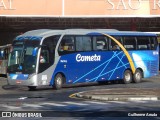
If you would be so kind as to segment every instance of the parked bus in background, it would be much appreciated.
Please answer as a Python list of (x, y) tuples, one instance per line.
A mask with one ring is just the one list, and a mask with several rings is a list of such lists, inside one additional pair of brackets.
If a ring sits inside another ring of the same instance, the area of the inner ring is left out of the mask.
[(0, 46), (0, 75), (6, 75), (7, 73), (7, 68), (8, 56), (10, 52), (11, 48), (11, 44), (7, 44), (7, 45)]
[(96, 82), (118, 80), (122, 80), (126, 84), (133, 82), (137, 83), (141, 82), (142, 78), (150, 77), (158, 75), (159, 55), (158, 50), (158, 45), (157, 38), (155, 34), (139, 32), (127, 32), (114, 30), (96, 29), (91, 30), (85, 29), (78, 29), (56, 30), (41, 29), (27, 32), (15, 38), (12, 45), (13, 47), (12, 51), (9, 56), (8, 69), (8, 83), (11, 85), (16, 85), (27, 86), (31, 89), (35, 89), (37, 86), (48, 85), (52, 86), (56, 89), (60, 89), (64, 84), (71, 84), (87, 82)]
[(157, 37), (159, 45), (159, 71), (160, 69), (160, 31), (158, 34), (157, 32)]

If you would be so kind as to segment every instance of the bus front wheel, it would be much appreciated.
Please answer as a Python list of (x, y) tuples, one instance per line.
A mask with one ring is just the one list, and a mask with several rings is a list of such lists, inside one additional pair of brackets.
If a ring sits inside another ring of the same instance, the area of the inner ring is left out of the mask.
[(134, 74), (133, 78), (133, 82), (136, 83), (137, 83), (141, 82), (142, 78), (142, 71), (138, 69), (137, 69)]
[(124, 73), (123, 81), (126, 85), (127, 84), (132, 82), (132, 72), (130, 70), (126, 70)]
[(63, 76), (59, 73), (55, 76), (54, 85), (53, 87), (57, 90), (61, 88), (62, 88), (63, 82)]

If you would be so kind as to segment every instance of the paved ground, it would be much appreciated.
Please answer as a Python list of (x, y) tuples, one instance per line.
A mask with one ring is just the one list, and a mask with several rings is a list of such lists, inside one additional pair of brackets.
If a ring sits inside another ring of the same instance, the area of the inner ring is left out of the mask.
[[(97, 100), (106, 101), (129, 101), (146, 100), (151, 100), (155, 101), (160, 100), (160, 86), (159, 88), (155, 87), (151, 88), (142, 88), (138, 87), (140, 88), (123, 88), (107, 89), (99, 89), (95, 90), (87, 91), (82, 92), (73, 94), (72, 96), (75, 97), (87, 99)], [(148, 78), (154, 80), (160, 85), (160, 75), (156, 76), (152, 78)]]
[(2, 94), (8, 92), (2, 87), (7, 86), (7, 78), (3, 77), (1, 77), (0, 80), (0, 94)]
[(114, 101), (126, 101), (131, 100), (129, 101), (144, 100), (160, 100), (160, 89), (154, 89), (138, 88), (123, 88), (119, 89), (105, 89), (89, 91), (78, 93), (75, 94), (77, 98), (78, 97), (88, 99), (97, 100)]
[[(32, 111), (41, 110), (45, 111), (49, 110), (53, 111), (57, 111), (60, 113), (56, 115), (61, 117), (60, 112), (63, 116), (63, 110), (70, 114), (71, 111), (75, 113), (76, 112), (80, 117), (81, 115), (77, 111), (82, 111), (82, 115), (86, 120), (90, 116), (97, 120), (98, 117), (104, 116), (115, 116), (124, 111), (126, 115), (120, 115), (123, 116), (127, 116), (129, 112), (135, 111), (137, 114), (139, 110), (140, 113), (151, 113), (153, 112), (159, 115), (160, 103), (159, 97), (160, 95), (159, 91), (160, 89), (160, 76), (155, 77), (150, 79), (146, 79), (141, 82), (143, 83), (133, 84), (135, 83), (127, 84), (121, 84), (111, 83), (99, 85), (100, 84), (94, 85), (74, 86), (63, 88), (61, 90), (45, 89), (39, 89), (35, 91), (28, 91), (28, 87), (16, 87), (7, 85), (6, 79), (0, 78), (0, 110), (17, 111), (15, 110), (19, 111), (34, 110)], [(75, 95), (82, 95), (84, 99), (73, 99), (68, 97), (70, 94), (70, 97), (75, 97)], [(138, 117), (133, 118), (129, 117), (125, 120), (138, 120)], [(149, 118), (158, 120), (159, 118), (155, 117)], [(99, 116), (96, 111), (100, 111)], [(114, 113), (110, 111), (118, 111)], [(127, 99), (131, 97), (133, 99)], [(97, 100), (91, 100), (95, 98)], [(84, 113), (88, 111), (88, 114)], [(97, 117), (93, 117), (95, 114)], [(89, 97), (84, 97), (88, 95)], [(119, 119), (123, 117), (118, 117)]]
[[(128, 88), (123, 87), (125, 88), (117, 88), (111, 89), (107, 88), (105, 89), (101, 89), (86, 91), (73, 94), (69, 97), (76, 97), (80, 98), (96, 100), (109, 101), (128, 101), (145, 100), (151, 100), (155, 101), (160, 100), (160, 87), (144, 88), (145, 87), (130, 88), (126, 87)], [(0, 94), (7, 94), (8, 92), (10, 93), (14, 92), (13, 93), (16, 91), (12, 91), (12, 87), (14, 90), (14, 86), (11, 86), (7, 85), (7, 79), (5, 78), (1, 78), (0, 81)], [(154, 80), (158, 86), (160, 85), (160, 75), (152, 78), (148, 78)], [(6, 90), (6, 88), (9, 88), (9, 90)]]

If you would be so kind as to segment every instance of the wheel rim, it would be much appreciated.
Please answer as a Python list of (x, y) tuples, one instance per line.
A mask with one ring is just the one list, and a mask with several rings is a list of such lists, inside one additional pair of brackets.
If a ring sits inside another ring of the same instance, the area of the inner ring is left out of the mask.
[(136, 80), (140, 80), (141, 78), (141, 74), (139, 72), (135, 74)]
[(59, 76), (57, 79), (57, 85), (59, 85), (60, 86), (62, 82), (61, 78)]
[(131, 77), (129, 73), (126, 73), (125, 75), (125, 79), (126, 81), (130, 81)]

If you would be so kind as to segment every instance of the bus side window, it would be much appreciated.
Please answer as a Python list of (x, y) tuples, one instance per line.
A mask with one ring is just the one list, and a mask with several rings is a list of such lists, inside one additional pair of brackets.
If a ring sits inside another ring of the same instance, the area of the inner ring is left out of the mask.
[(108, 44), (107, 46), (108, 41), (107, 43), (107, 38), (104, 36), (97, 36), (93, 38), (93, 49), (96, 50), (101, 50), (99, 51), (104, 50), (108, 50)]
[(150, 41), (151, 47), (152, 50), (156, 50), (158, 45), (157, 41), (155, 37), (150, 37)]
[(4, 59), (4, 50), (0, 50), (0, 58), (1, 60)]
[(137, 37), (137, 49), (142, 50), (149, 50), (151, 46), (150, 45), (149, 41), (149, 37)]
[(41, 52), (39, 58), (39, 71), (38, 72), (40, 73), (44, 71), (48, 68), (50, 68), (48, 67), (52, 64), (49, 63), (49, 51), (46, 47), (42, 47), (41, 50)]
[(58, 51), (59, 55), (62, 55), (72, 53), (76, 50), (75, 49), (74, 37), (69, 35), (67, 35), (63, 37), (59, 46)]
[[(116, 51), (119, 50), (121, 50), (118, 44), (112, 40), (110, 38), (110, 46), (109, 44), (110, 50)], [(117, 36), (113, 36), (116, 40), (122, 44), (122, 40), (121, 37)]]
[(42, 50), (40, 56), (40, 63), (49, 63), (49, 51), (47, 50)]
[(92, 50), (92, 46), (91, 37), (89, 36), (76, 36), (76, 51), (91, 51)]
[(0, 59), (7, 60), (8, 58), (9, 52), (9, 48), (4, 48), (6, 49), (1, 49), (0, 52)]
[(124, 43), (124, 47), (128, 50), (136, 50), (136, 38), (134, 37), (124, 37), (124, 41), (123, 41)]

